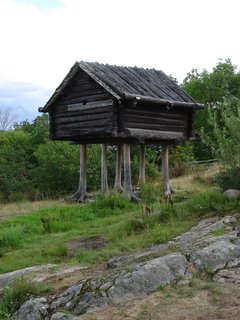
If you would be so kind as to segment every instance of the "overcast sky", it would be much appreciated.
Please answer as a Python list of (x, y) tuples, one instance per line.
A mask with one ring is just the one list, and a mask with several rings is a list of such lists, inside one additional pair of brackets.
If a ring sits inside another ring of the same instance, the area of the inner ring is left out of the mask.
[(43, 106), (53, 91), (62, 80), (74, 62), (82, 60), (129, 66), (152, 67), (163, 70), (167, 74), (172, 74), (180, 83), (192, 68), (196, 68), (200, 71), (204, 68), (209, 70), (217, 64), (219, 58), (225, 59), (230, 58), (235, 65), (240, 66), (240, 43), (239, 39), (240, 23), (240, 0), (95, 0), (0, 0), (0, 108), (11, 107), (16, 115), (18, 121), (27, 119), (31, 120), (38, 115), (37, 108)]

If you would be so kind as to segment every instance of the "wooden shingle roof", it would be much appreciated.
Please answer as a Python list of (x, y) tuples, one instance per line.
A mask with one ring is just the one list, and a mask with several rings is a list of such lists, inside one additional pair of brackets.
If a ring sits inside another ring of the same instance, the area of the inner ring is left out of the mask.
[(198, 108), (202, 108), (202, 105), (196, 103), (196, 101), (192, 98), (162, 71), (153, 69), (147, 69), (136, 67), (126, 67), (106, 64), (102, 64), (95, 62), (93, 63), (81, 61), (74, 64), (67, 75), (43, 108), (39, 108), (39, 111), (47, 112), (56, 99), (68, 84), (75, 76), (79, 69), (81, 69), (85, 72), (94, 80), (118, 100), (135, 100), (155, 104), (169, 104), (182, 107)]

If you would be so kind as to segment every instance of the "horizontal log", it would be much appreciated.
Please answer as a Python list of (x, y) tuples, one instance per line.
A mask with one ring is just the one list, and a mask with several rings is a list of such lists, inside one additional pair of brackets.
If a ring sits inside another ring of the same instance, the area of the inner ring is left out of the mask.
[(69, 130), (73, 129), (74, 128), (92, 128), (93, 131), (95, 127), (102, 127), (104, 131), (107, 127), (112, 127), (112, 121), (108, 119), (103, 119), (105, 120), (87, 121), (80, 123), (72, 123), (55, 125), (56, 130), (60, 129)]
[(108, 106), (112, 106), (113, 105), (113, 101), (112, 99), (108, 99), (108, 100), (95, 101), (89, 102), (86, 103), (86, 102), (72, 104), (68, 104), (68, 110), (69, 112), (74, 111), (88, 110), (96, 108), (104, 107)]
[(79, 116), (81, 113), (81, 116), (87, 115), (91, 115), (105, 113), (113, 113), (112, 107), (98, 107), (88, 110), (82, 110), (80, 114), (79, 115), (79, 111), (75, 111), (69, 112), (67, 110), (64, 112), (58, 112), (58, 110), (56, 110), (56, 113), (52, 115), (52, 119), (63, 118)]
[(73, 90), (65, 91), (64, 93), (61, 97), (66, 99), (70, 99), (79, 97), (90, 96), (99, 94), (105, 94), (106, 92), (98, 88), (94, 89), (92, 88), (90, 89), (78, 87), (79, 88), (74, 88), (75, 90), (71, 89)]
[(179, 132), (171, 132), (152, 130), (146, 130), (131, 128), (126, 128), (120, 135), (119, 133), (119, 137), (130, 137), (154, 140), (179, 140), (184, 139), (185, 135), (183, 133)]
[(91, 129), (83, 128), (84, 129), (78, 128), (73, 128), (69, 130), (58, 129), (49, 137), (54, 140), (62, 140), (60, 139), (67, 140), (74, 140), (78, 138), (79, 139), (91, 139), (93, 138), (97, 140), (104, 137), (107, 138), (111, 137), (111, 133), (112, 133), (110, 129), (105, 130), (107, 129), (100, 128), (94, 127), (96, 128), (89, 128)]
[(108, 112), (109, 113), (103, 113), (83, 115), (79, 116), (71, 117), (55, 118), (53, 122), (56, 124), (73, 123), (78, 123), (80, 126), (82, 122), (89, 121), (96, 121), (106, 119), (110, 120), (113, 119), (113, 114)]
[(162, 99), (158, 98), (154, 98), (136, 94), (123, 93), (123, 100), (130, 101), (134, 101), (138, 103), (136, 104), (147, 103), (154, 105), (160, 105), (158, 106), (164, 105), (162, 106), (166, 105), (170, 107), (168, 108), (174, 107), (196, 109), (202, 109), (204, 106), (201, 104), (199, 104), (192, 102), (177, 101)]
[(103, 137), (99, 136), (94, 138), (92, 137), (88, 138), (76, 137), (74, 141), (70, 141), (70, 144), (104, 144), (102, 143), (109, 145), (121, 145), (126, 143), (129, 144), (139, 144), (139, 140), (138, 139), (130, 138), (117, 138), (109, 136), (105, 137)]
[(156, 117), (144, 115), (137, 115), (126, 113), (126, 117), (129, 122), (140, 123), (147, 123), (164, 124), (183, 125), (187, 125), (187, 123), (186, 119), (182, 120), (183, 119), (176, 119), (168, 118), (166, 114), (164, 117), (160, 117), (159, 115), (154, 116)]
[(188, 113), (183, 113), (178, 111), (173, 112), (173, 110), (170, 111), (172, 112), (163, 109), (159, 109), (147, 107), (143, 107), (139, 108), (127, 108), (125, 109), (126, 115), (131, 115), (136, 116), (134, 115), (144, 116), (155, 117), (153, 118), (160, 117), (166, 117), (170, 119), (175, 119), (184, 120), (188, 119)]
[(90, 102), (104, 100), (111, 98), (109, 94), (103, 93), (101, 94), (94, 94), (87, 96), (89, 95), (84, 96), (80, 96), (75, 98), (65, 98), (63, 97), (59, 98), (58, 103), (60, 105), (70, 104), (75, 103), (82, 103), (85, 99), (85, 101)]
[(130, 128), (143, 129), (160, 131), (164, 131), (181, 132), (187, 132), (188, 127), (187, 126), (175, 125), (154, 124), (148, 123), (132, 123), (128, 121), (125, 122), (125, 127)]

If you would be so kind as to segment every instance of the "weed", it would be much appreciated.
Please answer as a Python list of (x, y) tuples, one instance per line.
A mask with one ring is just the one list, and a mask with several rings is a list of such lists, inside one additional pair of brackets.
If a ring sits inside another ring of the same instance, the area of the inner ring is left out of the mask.
[(50, 291), (51, 289), (48, 287), (42, 285), (31, 283), (30, 282), (23, 278), (19, 278), (15, 280), (15, 282), (10, 286), (5, 288), (2, 294), (2, 296), (0, 304), (0, 318), (4, 320), (5, 319), (9, 319), (18, 308), (27, 300), (32, 296), (36, 296)]
[(25, 235), (25, 230), (24, 226), (18, 225), (16, 226), (11, 226), (3, 232), (2, 236), (0, 238), (0, 248), (2, 249), (6, 248), (15, 249), (22, 247), (22, 243)]
[(222, 228), (219, 228), (215, 230), (214, 230), (210, 233), (214, 236), (221, 236), (225, 234), (226, 234), (226, 228), (224, 227), (220, 227)]
[(99, 256), (97, 251), (89, 251), (84, 249), (80, 249), (76, 257), (77, 261), (82, 264), (96, 263), (99, 260)]

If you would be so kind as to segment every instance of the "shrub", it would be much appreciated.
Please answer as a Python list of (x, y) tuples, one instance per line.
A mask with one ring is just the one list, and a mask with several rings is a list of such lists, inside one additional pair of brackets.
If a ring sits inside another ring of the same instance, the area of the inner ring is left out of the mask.
[(24, 227), (20, 225), (21, 226), (12, 226), (3, 233), (0, 238), (0, 248), (3, 249), (9, 248), (13, 249), (17, 249), (21, 247), (25, 234), (25, 229)]
[(232, 189), (236, 189), (240, 190), (240, 167), (232, 167), (234, 168), (227, 169), (217, 174), (214, 179), (217, 184), (222, 188), (222, 190)]
[(123, 197), (118, 194), (113, 194), (108, 196), (104, 195), (100, 195), (97, 200), (97, 201), (93, 203), (90, 205), (92, 210), (94, 211), (94, 215), (98, 217), (104, 217), (106, 216), (120, 214), (127, 209), (129, 209), (134, 208), (134, 204), (132, 203), (127, 199)]
[(146, 183), (147, 184), (142, 184), (140, 187), (140, 197), (142, 200), (146, 205), (150, 205), (157, 201), (158, 201), (162, 198), (164, 194), (163, 192), (163, 188), (162, 184)]

